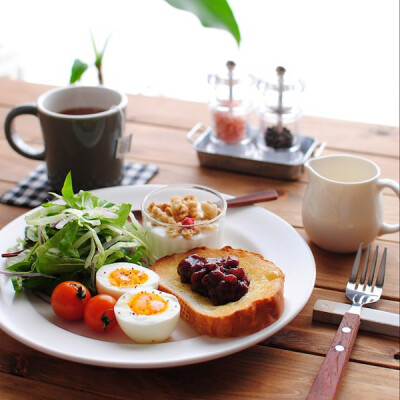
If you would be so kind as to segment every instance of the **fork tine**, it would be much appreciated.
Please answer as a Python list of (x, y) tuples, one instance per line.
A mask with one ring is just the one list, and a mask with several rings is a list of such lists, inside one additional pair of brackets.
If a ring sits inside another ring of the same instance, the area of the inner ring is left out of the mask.
[(379, 269), (379, 271), (376, 282), (376, 287), (381, 288), (383, 287), (385, 275), (386, 261), (387, 252), (387, 248), (385, 247), (382, 257)]
[(379, 246), (376, 246), (376, 249), (374, 253), (373, 260), (371, 266), (370, 272), (369, 273), (368, 286), (372, 287), (372, 285), (374, 277), (377, 261), (378, 256)]
[(357, 253), (352, 269), (349, 280), (350, 283), (355, 284), (357, 277), (360, 263), (361, 259), (362, 249), (363, 243), (360, 243)]
[(364, 286), (366, 276), (369, 259), (370, 253), (371, 244), (369, 244), (367, 250), (365, 257), (363, 269), (360, 278), (360, 285)]

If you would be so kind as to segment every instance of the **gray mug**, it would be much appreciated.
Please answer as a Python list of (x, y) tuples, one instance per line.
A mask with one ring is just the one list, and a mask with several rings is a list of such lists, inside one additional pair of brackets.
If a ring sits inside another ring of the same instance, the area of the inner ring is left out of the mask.
[[(128, 102), (127, 96), (114, 90), (102, 87), (71, 86), (52, 90), (40, 96), (36, 104), (26, 104), (15, 107), (8, 114), (5, 121), (5, 135), (12, 148), (21, 155), (31, 159), (46, 160), (49, 186), (54, 190), (59, 191), (68, 172), (71, 171), (75, 191), (82, 189), (87, 190), (120, 184), (123, 176), (123, 155), (130, 150), (130, 136), (124, 135), (125, 111)], [(43, 135), (44, 150), (36, 150), (23, 141), (13, 129), (12, 125), (13, 119), (22, 114), (38, 115)]]

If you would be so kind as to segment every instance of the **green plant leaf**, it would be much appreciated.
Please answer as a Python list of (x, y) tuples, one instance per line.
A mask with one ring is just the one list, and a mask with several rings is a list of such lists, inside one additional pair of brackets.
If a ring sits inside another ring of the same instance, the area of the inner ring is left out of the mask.
[(80, 80), (82, 75), (87, 70), (88, 66), (87, 64), (78, 59), (75, 59), (71, 70), (70, 83), (71, 84), (72, 84)]
[(21, 277), (14, 276), (10, 278), (12, 279), (11, 280), (14, 290), (17, 292), (21, 291), (23, 288), (22, 283), (23, 281)]
[(37, 290), (42, 290), (46, 289), (49, 285), (49, 278), (34, 276), (34, 277), (23, 279), (22, 284), (23, 288)]
[[(122, 227), (126, 221), (132, 208), (131, 204), (126, 203), (122, 203), (119, 207), (119, 209), (115, 212), (119, 215), (117, 219), (110, 219), (109, 221), (113, 224), (117, 226), (121, 226)], [(106, 220), (107, 222), (107, 219), (103, 219)]]
[(40, 271), (40, 273), (49, 275), (56, 274), (70, 273), (78, 271), (84, 269), (84, 260), (70, 257), (66, 257), (60, 254), (53, 254), (48, 252), (39, 256), (35, 264), (37, 271)]
[(91, 39), (93, 48), (95, 55), (95, 64), (96, 66), (100, 64), (101, 64), (101, 53), (98, 52), (96, 44), (92, 32), (90, 32)]
[(68, 206), (73, 207), (75, 204), (75, 198), (73, 188), (71, 170), (67, 175), (64, 182), (61, 192), (62, 195), (64, 200)]
[(31, 269), (31, 261), (23, 260), (24, 261), (20, 261), (8, 266), (6, 269), (7, 271), (24, 272), (29, 272)]
[(37, 247), (36, 251), (36, 255), (39, 256), (45, 253), (51, 248), (58, 248), (59, 244), (69, 230), (69, 224), (67, 224), (52, 237), (48, 240), (42, 244)]
[(75, 241), (76, 235), (78, 231), (79, 226), (77, 220), (75, 220), (67, 224), (69, 227), (68, 231), (66, 233), (59, 243), (58, 248), (62, 254), (66, 256), (71, 254), (70, 251), (72, 246)]
[(226, 0), (164, 0), (172, 6), (179, 9), (189, 11), (198, 17), (203, 26), (216, 28), (225, 30), (232, 34), (239, 47), (240, 43), (241, 37), (238, 25), (230, 7)]
[(117, 251), (108, 257), (104, 263), (104, 265), (113, 263), (123, 258), (124, 258), (125, 254), (121, 251)]
[(98, 51), (97, 48), (92, 32), (90, 32), (93, 48), (95, 55), (95, 65), (98, 69), (101, 66), (103, 57), (108, 43), (111, 36), (111, 34), (107, 37), (104, 43), (103, 48), (101, 52)]

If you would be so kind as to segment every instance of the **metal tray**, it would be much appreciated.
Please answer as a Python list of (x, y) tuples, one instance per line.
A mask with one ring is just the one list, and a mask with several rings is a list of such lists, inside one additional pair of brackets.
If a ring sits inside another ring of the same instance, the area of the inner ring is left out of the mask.
[(192, 143), (196, 151), (201, 165), (203, 166), (232, 171), (242, 173), (288, 180), (297, 180), (301, 175), (303, 171), (303, 166), (306, 161), (313, 157), (318, 157), (326, 146), (326, 142), (318, 142), (315, 138), (304, 136), (299, 136), (299, 147), (296, 151), (280, 150), (269, 150), (257, 145), (257, 130), (250, 130), (251, 141), (245, 145), (231, 145), (215, 143), (211, 138), (211, 127), (198, 123), (186, 135), (188, 141)]

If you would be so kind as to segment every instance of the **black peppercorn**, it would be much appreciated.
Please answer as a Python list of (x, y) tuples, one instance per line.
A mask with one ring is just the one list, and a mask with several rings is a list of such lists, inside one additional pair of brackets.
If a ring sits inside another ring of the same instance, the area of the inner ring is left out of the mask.
[(293, 136), (289, 129), (283, 127), (280, 132), (277, 127), (267, 127), (265, 134), (265, 142), (267, 146), (277, 149), (281, 149), (288, 148), (292, 147), (293, 143)]

